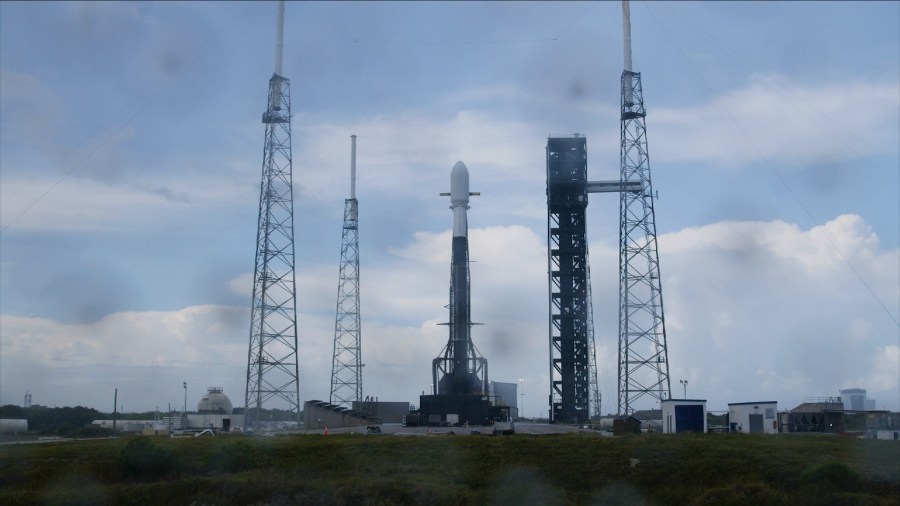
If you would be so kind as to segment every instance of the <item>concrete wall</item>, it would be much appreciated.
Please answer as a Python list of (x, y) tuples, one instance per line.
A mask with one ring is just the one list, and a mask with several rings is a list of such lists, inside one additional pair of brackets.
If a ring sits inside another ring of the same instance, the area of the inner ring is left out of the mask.
[(358, 416), (356, 412), (344, 409), (343, 410), (329, 404), (319, 401), (306, 401), (304, 405), (303, 417), (304, 421), (304, 429), (317, 429), (360, 426), (368, 424), (367, 422)]
[(210, 428), (216, 430), (223, 430), (226, 419), (230, 421), (230, 431), (243, 430), (244, 426), (244, 414), (237, 415), (231, 414), (187, 414), (187, 429), (206, 429)]
[(410, 412), (410, 404), (407, 402), (398, 402), (382, 401), (374, 402), (354, 401), (352, 404), (353, 411), (359, 412), (365, 417), (370, 417), (375, 419), (380, 423), (402, 423), (405, 417)]
[[(115, 430), (118, 432), (142, 432), (146, 429), (168, 429), (168, 423), (162, 420), (127, 420), (119, 419), (115, 421)], [(93, 420), (91, 425), (98, 427), (112, 430), (114, 421), (108, 419), (104, 420)]]

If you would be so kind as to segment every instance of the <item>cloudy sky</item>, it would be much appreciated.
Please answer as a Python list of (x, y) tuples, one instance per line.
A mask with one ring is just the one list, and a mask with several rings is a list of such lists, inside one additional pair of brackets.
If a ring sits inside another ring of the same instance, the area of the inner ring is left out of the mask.
[[(273, 66), (274, 2), (0, 2), (0, 403), (21, 404), (27, 390), (43, 406), (86, 405), (110, 411), (115, 387), (126, 412), (182, 405), (185, 380), (192, 407), (208, 386), (222, 386), (236, 405), (243, 405), (265, 102)], [(673, 396), (683, 396), (680, 380), (688, 380), (687, 397), (708, 399), (709, 410), (725, 410), (728, 403), (776, 399), (782, 409), (850, 387), (865, 388), (880, 408), (900, 410), (900, 4), (896, 2), (642, 2), (632, 6), (635, 70), (642, 72), (654, 186)], [(446, 197), (451, 166), (460, 159), (469, 166), (475, 198), (469, 213), (473, 304), (474, 342), (490, 362), (491, 380), (524, 382), (525, 414), (546, 416), (549, 387), (544, 146), (549, 135), (580, 133), (587, 137), (590, 179), (618, 178), (619, 78), (623, 66), (619, 2), (302, 2), (286, 6), (284, 75), (291, 79), (301, 399), (328, 399), (343, 201), (348, 196), (350, 135), (357, 134), (365, 395), (415, 402), (430, 383), (430, 363), (447, 341), (447, 313), (451, 218)], [(604, 412), (616, 410), (618, 198), (592, 195), (588, 218), (600, 382)]]

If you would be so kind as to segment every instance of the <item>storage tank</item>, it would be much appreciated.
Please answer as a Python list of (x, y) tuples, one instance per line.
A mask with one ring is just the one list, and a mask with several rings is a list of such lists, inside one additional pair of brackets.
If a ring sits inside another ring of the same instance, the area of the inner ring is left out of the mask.
[(0, 434), (22, 434), (28, 432), (28, 421), (25, 419), (0, 419)]
[(197, 410), (199, 414), (232, 414), (233, 410), (233, 406), (231, 401), (223, 392), (222, 387), (209, 387), (207, 394), (204, 395), (198, 404)]

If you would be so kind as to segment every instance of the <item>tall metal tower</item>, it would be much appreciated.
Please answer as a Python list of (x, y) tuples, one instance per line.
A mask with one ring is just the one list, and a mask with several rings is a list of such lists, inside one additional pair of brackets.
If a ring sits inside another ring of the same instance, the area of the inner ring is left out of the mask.
[(290, 91), (289, 80), (281, 75), (283, 39), (284, 3), (279, 1), (276, 25), (275, 71), (269, 82), (267, 111), (262, 115), (262, 122), (266, 125), (259, 207), (245, 401), (245, 429), (251, 431), (259, 430), (261, 410), (265, 407), (280, 409), (299, 422), (299, 399), (296, 301), (294, 259)]
[(330, 400), (331, 404), (352, 408), (353, 401), (362, 401), (361, 329), (360, 312), (359, 255), (358, 230), (358, 204), (355, 192), (356, 162), (356, 135), (351, 135), (351, 185), (350, 198), (345, 200), (336, 314)]
[(640, 73), (631, 71), (631, 36), (629, 4), (627, 0), (622, 3), (625, 67), (621, 77), (621, 168), (620, 179), (623, 184), (639, 183), (643, 191), (620, 193), (619, 320), (618, 414), (630, 414), (634, 412), (637, 401), (646, 396), (661, 400), (670, 398), (670, 383), (654, 209), (654, 196), (651, 183), (643, 99)]
[(587, 204), (587, 165), (586, 138), (577, 136), (549, 138), (547, 148), (548, 246), (548, 264), (550, 299), (550, 356), (551, 366), (550, 421), (556, 423), (580, 423), (589, 419), (589, 405), (588, 298), (587, 251), (585, 212)]
[(640, 184), (621, 181), (588, 181), (587, 176), (587, 161), (586, 138), (576, 134), (568, 137), (549, 137), (547, 145), (548, 254), (550, 369), (550, 422), (555, 423), (582, 423), (600, 414), (601, 400), (597, 377), (597, 367), (590, 280), (590, 273), (586, 226), (586, 210), (589, 193), (639, 192), (641, 188)]

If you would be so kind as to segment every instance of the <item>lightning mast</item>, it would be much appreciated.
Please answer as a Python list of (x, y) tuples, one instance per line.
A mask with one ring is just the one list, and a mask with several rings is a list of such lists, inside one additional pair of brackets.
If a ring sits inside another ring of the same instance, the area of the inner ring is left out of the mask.
[(269, 81), (268, 105), (261, 122), (266, 125), (259, 207), (245, 401), (245, 431), (261, 430), (261, 412), (264, 407), (284, 410), (295, 421), (299, 421), (299, 398), (296, 299), (294, 259), (290, 92), (289, 80), (281, 75), (283, 46), (284, 2), (279, 0), (277, 9), (275, 55), (275, 70)]
[(331, 383), (330, 404), (351, 408), (354, 401), (362, 401), (362, 385), (360, 301), (358, 225), (358, 204), (355, 192), (356, 164), (356, 135), (351, 135), (351, 186), (350, 197), (345, 202), (338, 289), (335, 329), (332, 375)]
[(651, 183), (643, 98), (640, 73), (632, 70), (630, 12), (628, 0), (622, 1), (624, 45), (624, 70), (621, 77), (621, 112), (620, 179), (622, 184), (640, 184), (641, 192), (620, 192), (619, 323), (618, 414), (630, 414), (634, 412), (637, 401), (644, 397), (662, 400), (670, 398), (670, 384), (654, 208), (654, 196)]

